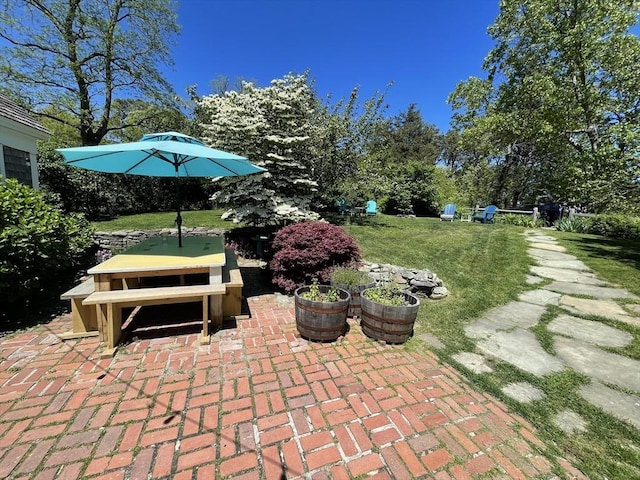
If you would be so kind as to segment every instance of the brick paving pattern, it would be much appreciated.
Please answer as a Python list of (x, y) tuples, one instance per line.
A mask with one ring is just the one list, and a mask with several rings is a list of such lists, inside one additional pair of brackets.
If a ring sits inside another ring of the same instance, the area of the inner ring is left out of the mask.
[[(274, 294), (249, 297), (251, 317), (215, 334), (210, 345), (198, 346), (196, 333), (135, 340), (121, 347), (114, 359), (100, 359), (97, 338), (61, 342), (56, 335), (71, 328), (68, 315), (0, 341), (0, 478), (19, 479), (215, 479), (339, 479), (362, 478), (387, 479), (556, 478), (550, 462), (540, 453), (545, 448), (528, 422), (508, 412), (506, 406), (489, 395), (475, 392), (452, 367), (442, 364), (431, 351), (409, 352), (401, 346), (389, 346), (366, 339), (356, 321), (350, 320), (350, 330), (342, 342), (314, 343), (298, 338), (292, 305), (277, 302)], [(560, 457), (559, 464), (569, 478), (586, 478)]]

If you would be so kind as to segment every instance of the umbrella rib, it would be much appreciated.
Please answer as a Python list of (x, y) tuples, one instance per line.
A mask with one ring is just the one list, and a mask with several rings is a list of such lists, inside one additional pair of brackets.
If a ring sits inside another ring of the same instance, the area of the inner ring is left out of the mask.
[(126, 173), (125, 174), (129, 173), (141, 164), (151, 157), (155, 157), (172, 165), (175, 165), (175, 163), (163, 156), (160, 152), (156, 150), (157, 151), (143, 151), (148, 154), (122, 173)]
[(65, 164), (66, 163), (70, 165), (75, 163), (78, 162), (86, 161), (88, 159), (93, 159), (111, 155), (114, 153), (112, 152), (107, 152), (103, 153), (97, 153), (94, 155), (86, 157), (76, 159), (72, 160), (65, 160)]
[[(234, 176), (239, 176), (238, 172), (235, 171), (231, 169), (217, 160), (212, 158), (208, 158), (209, 161), (215, 164), (221, 168), (229, 172)], [(180, 164), (184, 165), (189, 162), (197, 159), (202, 157), (195, 157), (191, 156), (193, 157), (187, 158), (186, 157), (182, 160), (181, 160)], [(186, 172), (186, 166), (185, 168), (185, 174)], [(191, 176), (187, 174), (186, 176)], [(216, 175), (219, 176), (221, 175)]]

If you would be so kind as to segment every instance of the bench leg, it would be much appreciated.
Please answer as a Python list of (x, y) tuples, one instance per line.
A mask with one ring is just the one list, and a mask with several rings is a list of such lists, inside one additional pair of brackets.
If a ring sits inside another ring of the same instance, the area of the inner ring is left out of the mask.
[(93, 306), (88, 306), (82, 305), (83, 298), (71, 298), (72, 330), (58, 335), (62, 340), (99, 336), (97, 321), (96, 310)]

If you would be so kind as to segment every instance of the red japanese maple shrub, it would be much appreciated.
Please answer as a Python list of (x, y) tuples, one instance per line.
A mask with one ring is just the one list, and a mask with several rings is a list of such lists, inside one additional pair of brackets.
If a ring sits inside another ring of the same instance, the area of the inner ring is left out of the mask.
[(356, 265), (360, 260), (360, 250), (354, 238), (347, 234), (342, 228), (325, 222), (313, 221), (308, 221), (290, 225), (279, 230), (275, 235), (272, 245), (273, 257), (269, 265), (272, 273), (273, 283), (288, 292), (293, 292), (296, 288), (311, 283), (315, 277), (321, 283), (328, 283), (331, 270), (337, 266), (349, 266)]

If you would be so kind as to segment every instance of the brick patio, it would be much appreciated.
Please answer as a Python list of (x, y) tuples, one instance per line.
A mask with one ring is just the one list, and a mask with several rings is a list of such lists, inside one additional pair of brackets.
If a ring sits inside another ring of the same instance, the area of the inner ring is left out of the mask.
[[(441, 363), (431, 351), (409, 352), (401, 346), (387, 346), (367, 339), (353, 320), (343, 342), (311, 343), (297, 337), (292, 303), (286, 297), (266, 293), (248, 298), (251, 317), (215, 334), (210, 345), (198, 346), (196, 332), (133, 340), (121, 347), (113, 359), (100, 360), (98, 339), (60, 341), (56, 335), (71, 328), (69, 315), (0, 341), (0, 478), (21, 479), (214, 479), (331, 479), (366, 478), (384, 479), (555, 478), (551, 464), (540, 452), (546, 448), (528, 422), (508, 412), (505, 405), (488, 395), (474, 391), (454, 369)], [(585, 478), (566, 461), (556, 459), (569, 478)]]

